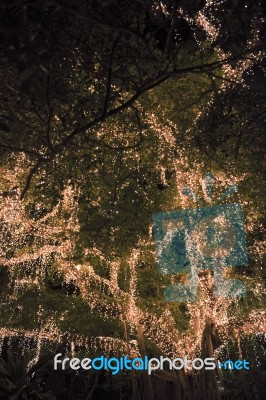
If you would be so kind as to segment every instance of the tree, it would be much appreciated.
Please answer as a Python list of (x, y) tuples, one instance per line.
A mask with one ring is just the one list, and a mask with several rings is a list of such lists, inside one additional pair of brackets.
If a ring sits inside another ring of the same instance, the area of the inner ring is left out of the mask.
[[(213, 356), (214, 350), (220, 343), (219, 331), (226, 333), (222, 343), (229, 345), (232, 331), (238, 351), (242, 351), (239, 332), (256, 333), (262, 329), (260, 276), (245, 272), (250, 291), (248, 299), (238, 302), (213, 298), (211, 274), (201, 273), (202, 296), (198, 305), (173, 304), (163, 301), (163, 290), (174, 280), (181, 282), (186, 276), (159, 276), (152, 236), (151, 215), (156, 212), (197, 205), (182, 191), (185, 185), (201, 197), (201, 175), (208, 165), (218, 177), (217, 197), (227, 183), (242, 182), (240, 199), (243, 203), (254, 196), (254, 187), (244, 180), (243, 173), (258, 155), (261, 144), (261, 127), (257, 120), (264, 115), (257, 97), (234, 85), (244, 77), (243, 73), (253, 60), (244, 58), (251, 55), (256, 61), (260, 55), (260, 40), (246, 47), (250, 31), (235, 55), (226, 56), (223, 42), (206, 40), (204, 29), (210, 34), (216, 30), (208, 16), (212, 9), (187, 7), (177, 10), (172, 2), (92, 2), (65, 3), (51, 1), (43, 5), (33, 2), (4, 5), (5, 16), (10, 18), (11, 34), (4, 23), (2, 71), (5, 76), (2, 86), (1, 143), (2, 158), (1, 205), (1, 273), (5, 284), (0, 287), (7, 296), (6, 306), (1, 308), (2, 336), (37, 338), (39, 346), (56, 342), (76, 350), (126, 352), (131, 355), (155, 354), (176, 355), (180, 354)], [(139, 377), (143, 384), (143, 394), (133, 385), (133, 396), (152, 400), (153, 389), (169, 391), (169, 396), (192, 396), (199, 384), (203, 398), (219, 397), (216, 375), (180, 374), (158, 374), (150, 381), (146, 375)], [(222, 167), (233, 160), (237, 152), (233, 175), (229, 178), (222, 174)], [(255, 124), (257, 134), (256, 140), (250, 140), (243, 122)], [(254, 224), (260, 223), (252, 208), (248, 215), (252, 241)], [(261, 255), (260, 242), (254, 241), (252, 267)], [(247, 110), (251, 102), (258, 105), (256, 112)], [(233, 270), (230, 276), (241, 275), (241, 271)], [(254, 144), (254, 149), (246, 151), (244, 146)], [(19, 26), (18, 34), (14, 33), (14, 25)], [(191, 380), (197, 385), (191, 389)], [(235, 323), (240, 314), (240, 324)]]
[[(187, 22), (186, 9), (182, 10), (176, 9), (175, 3), (144, 2), (95, 2), (85, 1), (64, 3), (52, 1), (43, 6), (35, 2), (9, 2), (3, 4), (2, 52), (2, 73), (5, 77), (2, 87), (2, 103), (4, 112), (2, 116), (2, 139), (1, 148), (5, 151), (26, 152), (33, 162), (24, 189), (21, 194), (22, 198), (28, 189), (32, 176), (42, 167), (67, 154), (73, 146), (84, 140), (90, 145), (96, 141), (92, 133), (104, 122), (126, 109), (130, 110), (134, 113), (133, 105), (142, 94), (155, 87), (171, 77), (179, 77), (185, 73), (212, 72), (229, 61), (242, 59), (253, 50), (244, 48), (240, 56), (223, 56), (219, 59), (203, 35), (204, 25), (194, 17), (203, 6), (202, 1), (195, 11), (189, 4), (188, 15), (196, 20), (192, 25)], [(139, 123), (135, 112), (135, 125)], [(196, 43), (200, 40), (201, 46)]]

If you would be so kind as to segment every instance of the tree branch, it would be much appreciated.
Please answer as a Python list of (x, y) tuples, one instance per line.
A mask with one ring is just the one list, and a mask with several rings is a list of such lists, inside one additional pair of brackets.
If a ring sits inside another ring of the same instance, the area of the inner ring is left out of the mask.
[(29, 173), (27, 178), (26, 181), (25, 185), (21, 193), (20, 197), (21, 201), (25, 196), (29, 188), (33, 177), (35, 173), (36, 173), (42, 162), (42, 159), (39, 159), (36, 163), (32, 168)]

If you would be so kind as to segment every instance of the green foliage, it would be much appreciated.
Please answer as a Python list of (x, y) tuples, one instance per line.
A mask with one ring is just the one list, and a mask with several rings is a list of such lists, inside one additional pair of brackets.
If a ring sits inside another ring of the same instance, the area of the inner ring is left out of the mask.
[(23, 356), (19, 357), (9, 351), (7, 353), (7, 361), (0, 357), (0, 392), (2, 400), (55, 400), (55, 398), (50, 392), (42, 390), (42, 385), (43, 379), (46, 373), (46, 368), (51, 359), (51, 355), (42, 356), (40, 360), (28, 370), (28, 360)]
[[(9, 302), (5, 307), (1, 307), (0, 316), (2, 325), (15, 329), (36, 330), (43, 328), (43, 321), (46, 324), (55, 324), (61, 332), (69, 332), (73, 334), (85, 335), (89, 337), (96, 336), (108, 336), (119, 337), (122, 335), (120, 323), (117, 319), (113, 318), (106, 319), (95, 311), (90, 310), (86, 301), (79, 296), (75, 295), (68, 295), (62, 290), (54, 289), (38, 290), (34, 287), (28, 287), (22, 292), (17, 294), (16, 298)], [(100, 292), (99, 293), (107, 301), (109, 299)]]

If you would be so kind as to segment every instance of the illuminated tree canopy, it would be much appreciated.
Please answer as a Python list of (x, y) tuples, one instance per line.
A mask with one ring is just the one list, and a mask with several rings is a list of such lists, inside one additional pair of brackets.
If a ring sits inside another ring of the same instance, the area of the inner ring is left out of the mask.
[[(163, 355), (170, 357), (203, 355), (220, 359), (232, 354), (255, 354), (254, 366), (259, 370), (264, 352), (260, 334), (265, 330), (263, 253), (264, 179), (265, 78), (263, 4), (259, 2), (223, 1), (135, 1), (121, 0), (99, 1), (39, 1), (5, 1), (1, 4), (0, 119), (0, 226), (1, 230), (0, 269), (0, 336), (3, 340), (3, 354), (8, 344), (17, 353), (19, 348), (28, 349), (31, 367), (44, 351), (55, 352), (60, 346), (67, 352), (99, 354), (127, 354), (131, 357)], [(199, 303), (167, 302), (164, 298), (164, 289), (171, 284), (186, 282), (186, 273), (159, 275), (152, 218), (155, 213), (208, 206), (208, 198), (202, 177), (210, 171), (214, 177), (213, 199), (223, 198), (219, 204), (240, 203), (243, 209), (247, 239), (248, 265), (227, 268), (225, 275), (245, 281), (248, 296), (239, 299), (216, 297), (213, 291), (213, 273), (199, 270)], [(135, 376), (127, 387), (128, 398), (154, 400), (163, 392), (162, 399), (193, 399), (197, 392), (202, 399), (227, 399), (224, 393), (234, 396), (234, 384), (227, 386), (227, 376), (158, 372), (157, 376)], [(90, 398), (100, 399), (98, 377), (89, 376)], [(239, 185), (228, 199), (221, 197), (227, 187)], [(58, 390), (51, 399), (64, 399), (72, 395)], [(243, 377), (236, 376), (238, 391)], [(252, 398), (252, 388), (247, 396), (234, 398)], [(118, 378), (114, 385), (124, 385)], [(2, 393), (0, 369), (0, 398)]]

